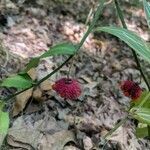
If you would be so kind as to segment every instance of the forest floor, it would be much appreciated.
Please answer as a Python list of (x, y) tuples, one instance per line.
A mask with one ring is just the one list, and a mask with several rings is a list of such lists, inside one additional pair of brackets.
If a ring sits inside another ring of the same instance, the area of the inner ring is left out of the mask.
[[(150, 142), (146, 139), (137, 139), (135, 135), (135, 121), (129, 120), (112, 135), (106, 144), (103, 142), (102, 137), (122, 118), (126, 116), (126, 109), (129, 105), (129, 99), (124, 96), (120, 90), (119, 83), (124, 80), (131, 79), (141, 84), (142, 88), (146, 88), (134, 61), (131, 50), (127, 45), (112, 36), (102, 33), (97, 34), (90, 34), (80, 51), (71, 62), (72, 63), (71, 74), (72, 77), (78, 79), (82, 86), (82, 95), (78, 100), (65, 102), (52, 90), (51, 85), (59, 78), (66, 76), (70, 65), (68, 64), (55, 74), (48, 80), (35, 89), (31, 89), (16, 97), (16, 101), (8, 103), (8, 110), (10, 111), (11, 123), (6, 141), (2, 150), (30, 150), (34, 149), (43, 150), (89, 150), (95, 146), (100, 145), (99, 149), (110, 150), (150, 150)], [(1, 79), (18, 72), (24, 68), (30, 58), (38, 56), (53, 46), (61, 42), (68, 41), (74, 43), (79, 43), (87, 28), (86, 22), (91, 21), (91, 17), (87, 18), (90, 11), (95, 8), (97, 1), (72, 0), (72, 2), (50, 1), (44, 0), (30, 1), (26, 0), (17, 2), (8, 0), (7, 3), (0, 2), (0, 27), (0, 38), (1, 42), (0, 61), (0, 75)], [(136, 32), (147, 41), (150, 39), (142, 7), (131, 7), (129, 3), (125, 3), (124, 8), (126, 22), (129, 29)], [(37, 68), (30, 71), (31, 78), (39, 80), (52, 71), (65, 60), (68, 56), (56, 56), (41, 60), (40, 64)], [(120, 26), (115, 10), (112, 3), (106, 5), (98, 23), (100, 25), (115, 25)], [(6, 96), (16, 90), (13, 89), (0, 89), (1, 95)]]

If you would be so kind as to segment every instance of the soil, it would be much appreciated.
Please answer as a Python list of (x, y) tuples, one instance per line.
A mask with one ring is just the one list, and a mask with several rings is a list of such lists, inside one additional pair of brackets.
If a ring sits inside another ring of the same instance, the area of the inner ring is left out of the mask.
[[(43, 150), (78, 150), (82, 149), (87, 150), (94, 149), (117, 150), (146, 150), (150, 149), (150, 142), (146, 139), (137, 139), (135, 135), (135, 130), (136, 124), (134, 120), (130, 119), (111, 136), (109, 140), (105, 143), (102, 138), (119, 120), (127, 115), (126, 110), (129, 106), (130, 100), (124, 96), (119, 87), (120, 82), (127, 79), (131, 79), (139, 83), (142, 88), (146, 90), (146, 86), (135, 64), (131, 49), (123, 42), (114, 37), (104, 33), (99, 33), (93, 34), (91, 33), (85, 42), (78, 54), (66, 65), (48, 80), (48, 84), (39, 87), (30, 92), (24, 93), (23, 97), (25, 97), (26, 102), (19, 102), (19, 106), (23, 103), (23, 107), (16, 110), (13, 102), (8, 103), (8, 108), (11, 118), (11, 125), (3, 149), (12, 150), (34, 149)], [(54, 0), (50, 1), (46, 0), (36, 0), (32, 1), (26, 0), (7, 0), (7, 2), (2, 0), (0, 3), (0, 38), (1, 42), (0, 55), (0, 77), (3, 79), (22, 70), (30, 59), (39, 55), (46, 51), (52, 46), (65, 41), (75, 43), (79, 43), (87, 28), (92, 16), (87, 17), (89, 13), (95, 11), (98, 1), (73, 0), (73, 1), (63, 0)], [(55, 80), (66, 76), (70, 66), (72, 64), (70, 76), (77, 79), (82, 86), (82, 95), (77, 101), (65, 101), (54, 92), (50, 87)], [(125, 13), (125, 18), (128, 28), (136, 32), (148, 42), (150, 39), (144, 13), (143, 8), (128, 2), (121, 2)], [(39, 80), (52, 71), (64, 61), (69, 56), (55, 56), (41, 60), (40, 64), (32, 74)], [(121, 26), (112, 3), (107, 3), (97, 25), (114, 25)], [(14, 92), (16, 89), (1, 89), (0, 92), (3, 97)], [(150, 67), (149, 65), (142, 61), (143, 66)], [(147, 74), (150, 74), (150, 70), (146, 69)]]

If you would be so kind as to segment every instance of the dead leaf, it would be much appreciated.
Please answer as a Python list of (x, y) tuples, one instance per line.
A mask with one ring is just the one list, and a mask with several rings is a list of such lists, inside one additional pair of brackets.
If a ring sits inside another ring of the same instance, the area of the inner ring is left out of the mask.
[(64, 118), (65, 121), (70, 125), (76, 125), (76, 128), (80, 130), (85, 132), (89, 132), (98, 133), (100, 129), (101, 124), (102, 125), (100, 121), (97, 119), (93, 117), (89, 116), (88, 115), (83, 117), (68, 115), (67, 114)]
[(13, 116), (15, 116), (19, 114), (25, 107), (28, 101), (32, 94), (33, 88), (30, 89), (16, 96), (16, 100), (13, 106)]
[(75, 136), (73, 132), (71, 131), (66, 130), (66, 127), (64, 127), (60, 126), (58, 122), (53, 117), (49, 117), (47, 121), (45, 119), (39, 120), (33, 124), (27, 122), (27, 121), (28, 120), (24, 121), (23, 117), (19, 117), (13, 124), (13, 126), (9, 129), (8, 134), (7, 140), (8, 144), (17, 148), (26, 148), (27, 150), (31, 150), (30, 148), (32, 147), (39, 150), (58, 150), (63, 149), (64, 145), (69, 142), (72, 141), (74, 142), (75, 140)]
[(73, 132), (71, 131), (63, 130), (59, 132), (54, 133), (56, 134), (50, 135), (48, 134), (44, 135), (39, 146), (38, 150), (62, 150), (67, 143), (72, 141), (74, 142), (75, 140), (75, 136)]
[[(119, 127), (111, 136), (112, 137), (108, 137), (108, 139), (119, 143), (121, 147), (121, 149), (128, 149), (128, 146), (126, 146), (130, 144), (129, 149), (134, 150), (140, 149), (140, 148), (142, 144), (142, 140), (141, 143), (141, 144), (139, 142), (137, 138), (131, 138), (135, 135), (134, 134), (131, 128), (128, 127), (124, 125), (124, 126)], [(144, 143), (143, 144), (144, 146)]]
[[(19, 117), (13, 124), (13, 126), (9, 129), (8, 134), (7, 140), (8, 144), (12, 146), (16, 147), (20, 148), (18, 147), (26, 148), (27, 150), (31, 150), (32, 147), (37, 147), (38, 142), (41, 138), (43, 136), (39, 133), (41, 132), (35, 129), (37, 128), (31, 125), (26, 124), (22, 117)], [(42, 124), (41, 123), (40, 121), (38, 125)]]
[(30, 77), (31, 77), (33, 81), (37, 78), (37, 75), (36, 68), (32, 68), (27, 72)]
[(34, 100), (39, 102), (42, 101), (42, 92), (38, 86), (33, 92), (33, 96)]
[[(32, 91), (33, 93), (33, 97), (37, 100), (39, 101), (40, 97), (41, 99), (42, 93), (39, 88), (35, 88), (37, 89), (33, 92), (33, 88), (30, 89), (16, 96), (16, 100), (13, 107), (13, 116), (15, 116), (19, 114), (25, 107), (29, 99), (32, 95)], [(32, 79), (33, 80), (34, 80), (38, 77), (37, 76), (36, 68), (33, 68), (31, 69), (27, 72), (28, 74)]]
[(77, 147), (73, 146), (65, 146), (63, 150), (79, 150)]
[(107, 51), (109, 42), (97, 40), (98, 39), (94, 39), (95, 44), (101, 48), (101, 56), (104, 57)]
[(87, 136), (86, 135), (83, 139), (83, 143), (84, 147), (85, 150), (91, 150), (93, 146), (93, 144), (91, 138), (90, 138)]
[(9, 150), (22, 150), (22, 148), (9, 148)]
[[(32, 150), (32, 147), (29, 145), (25, 144), (21, 142), (15, 141), (14, 137), (10, 136), (8, 136), (7, 141), (10, 145), (13, 145), (13, 147), (18, 147), (22, 147), (28, 150)], [(17, 148), (15, 148), (15, 149), (16, 149)], [(20, 149), (21, 148), (19, 148), (19, 149)]]
[(52, 88), (52, 83), (48, 80), (46, 80), (40, 84), (40, 86), (41, 90), (46, 91), (53, 89)]
[(119, 61), (117, 60), (113, 60), (112, 64), (112, 68), (116, 71), (116, 70), (119, 71), (123, 68), (122, 67)]

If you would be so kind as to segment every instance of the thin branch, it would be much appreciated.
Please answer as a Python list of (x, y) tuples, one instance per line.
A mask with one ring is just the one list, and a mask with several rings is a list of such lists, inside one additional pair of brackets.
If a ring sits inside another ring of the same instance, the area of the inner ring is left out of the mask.
[[(132, 52), (135, 59), (135, 61), (137, 65), (139, 72), (140, 70), (141, 75), (143, 78), (147, 86), (149, 91), (150, 91), (150, 82), (149, 84), (148, 80), (145, 75), (143, 71), (139, 60), (137, 55), (133, 49), (132, 48)], [(123, 28), (127, 29), (127, 25), (126, 25), (122, 11), (119, 4), (118, 0), (114, 0), (118, 15), (122, 24)], [(148, 129), (148, 133), (150, 137), (150, 126), (148, 125), (147, 124)]]
[(113, 132), (114, 132), (122, 125), (127, 121), (128, 117), (127, 115), (125, 118), (120, 121), (120, 122), (115, 125), (115, 127), (110, 130), (104, 137), (104, 139), (107, 139), (107, 137), (111, 136)]
[[(95, 13), (95, 14), (93, 18), (93, 20), (87, 30), (80, 42), (77, 46), (76, 50), (76, 54), (78, 51), (82, 46), (88, 36), (94, 27), (97, 21), (98, 20), (101, 13), (102, 12), (105, 0), (99, 0), (99, 4)], [(72, 55), (57, 68), (52, 72), (40, 80), (36, 83), (34, 83), (31, 87), (24, 89), (23, 90), (9, 96), (3, 99), (4, 100), (8, 101), (9, 99), (13, 98), (19, 94), (33, 87), (35, 87), (39, 85), (41, 83), (47, 79), (59, 70), (67, 63), (69, 62), (69, 60), (73, 58), (75, 54), (73, 55)]]
[[(133, 49), (131, 49), (136, 63), (137, 65), (137, 67), (140, 72), (142, 77), (143, 77), (144, 81), (146, 84), (150, 92), (150, 85), (143, 71), (139, 61), (138, 57), (136, 53)], [(122, 11), (119, 4), (118, 0), (114, 0), (118, 15), (122, 24), (123, 28), (127, 29), (127, 25), (126, 25)]]

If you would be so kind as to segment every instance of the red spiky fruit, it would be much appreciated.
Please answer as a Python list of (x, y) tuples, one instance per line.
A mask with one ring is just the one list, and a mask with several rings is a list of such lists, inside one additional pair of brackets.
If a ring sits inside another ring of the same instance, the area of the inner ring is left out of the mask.
[(127, 81), (122, 81), (121, 83), (121, 87), (120, 85), (122, 92), (123, 90), (124, 95), (131, 98), (132, 100), (136, 100), (137, 99), (141, 96), (142, 90), (137, 83), (134, 82), (130, 80), (125, 80)]
[(56, 84), (53, 84), (52, 89), (56, 91), (62, 98), (73, 100), (78, 98), (81, 94), (81, 88), (79, 83), (76, 79), (66, 78), (62, 78), (58, 80), (54, 83)]

